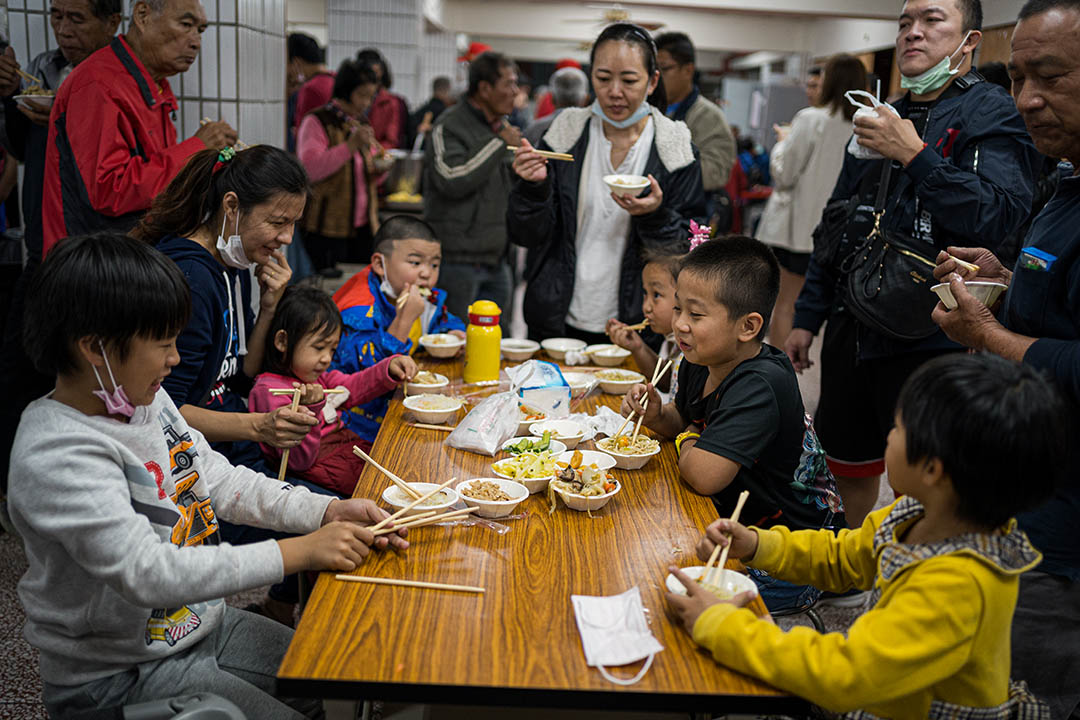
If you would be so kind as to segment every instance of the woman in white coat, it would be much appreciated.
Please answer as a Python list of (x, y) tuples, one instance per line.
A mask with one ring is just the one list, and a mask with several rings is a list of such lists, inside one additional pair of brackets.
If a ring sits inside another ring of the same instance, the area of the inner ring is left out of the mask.
[(797, 113), (789, 128), (776, 126), (777, 142), (771, 151), (770, 166), (774, 189), (764, 213), (757, 238), (772, 247), (781, 266), (781, 286), (770, 324), (769, 342), (781, 348), (792, 328), (795, 301), (801, 291), (813, 244), (812, 235), (839, 175), (846, 147), (852, 133), (852, 117), (856, 108), (844, 98), (846, 91), (866, 89), (866, 70), (860, 61), (851, 55), (841, 54), (830, 59), (825, 68), (818, 106), (806, 108)]

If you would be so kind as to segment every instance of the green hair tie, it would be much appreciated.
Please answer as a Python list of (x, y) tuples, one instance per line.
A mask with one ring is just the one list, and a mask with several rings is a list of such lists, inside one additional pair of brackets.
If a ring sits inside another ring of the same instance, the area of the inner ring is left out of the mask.
[(229, 162), (235, 157), (236, 153), (233, 147), (227, 146), (220, 151), (218, 157), (218, 162), (225, 163)]

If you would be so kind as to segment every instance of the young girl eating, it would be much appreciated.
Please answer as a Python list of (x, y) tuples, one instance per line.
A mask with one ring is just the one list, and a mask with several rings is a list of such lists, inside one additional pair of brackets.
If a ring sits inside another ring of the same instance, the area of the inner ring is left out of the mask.
[(674, 337), (672, 321), (675, 302), (676, 282), (683, 254), (664, 250), (646, 249), (643, 254), (644, 264), (642, 272), (643, 297), (642, 311), (649, 328), (664, 339), (658, 353), (649, 347), (632, 327), (614, 318), (608, 321), (606, 332), (614, 343), (625, 349), (630, 350), (637, 365), (646, 376), (651, 376), (657, 364), (663, 365), (672, 360), (672, 368), (657, 384), (660, 389), (669, 391), (672, 398), (677, 389), (677, 372), (683, 356)]
[[(339, 416), (339, 409), (344, 411), (392, 391), (399, 382), (411, 379), (418, 372), (415, 362), (408, 356), (392, 355), (361, 371), (349, 374), (329, 369), (341, 337), (343, 326), (341, 316), (331, 297), (315, 287), (292, 286), (283, 294), (269, 331), (271, 341), (266, 351), (263, 372), (257, 378), (249, 397), (249, 408), (254, 412), (267, 412), (292, 403), (293, 395), (272, 393), (276, 389), (301, 389), (300, 403), (315, 413), (318, 423), (290, 453), (288, 461), (290, 473), (344, 496), (351, 496), (364, 462), (351, 451), (354, 444), (370, 450), (371, 444), (344, 426)], [(273, 465), (280, 462), (281, 449), (262, 443), (263, 453)]]

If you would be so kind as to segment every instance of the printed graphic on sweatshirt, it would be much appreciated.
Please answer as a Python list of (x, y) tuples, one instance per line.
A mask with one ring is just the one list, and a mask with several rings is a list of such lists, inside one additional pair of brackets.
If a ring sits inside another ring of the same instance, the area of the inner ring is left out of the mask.
[(148, 621), (144, 638), (147, 645), (151, 645), (155, 640), (163, 641), (170, 647), (174, 646), (179, 640), (193, 632), (202, 623), (200, 618), (189, 606), (182, 606), (178, 608), (154, 609)]

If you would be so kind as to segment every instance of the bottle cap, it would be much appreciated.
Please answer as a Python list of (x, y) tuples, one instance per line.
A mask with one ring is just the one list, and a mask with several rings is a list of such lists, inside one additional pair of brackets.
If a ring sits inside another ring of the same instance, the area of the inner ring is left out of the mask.
[(495, 302), (487, 300), (479, 300), (470, 305), (468, 309), (469, 320), (470, 324), (487, 326), (498, 325), (501, 312), (501, 310)]

